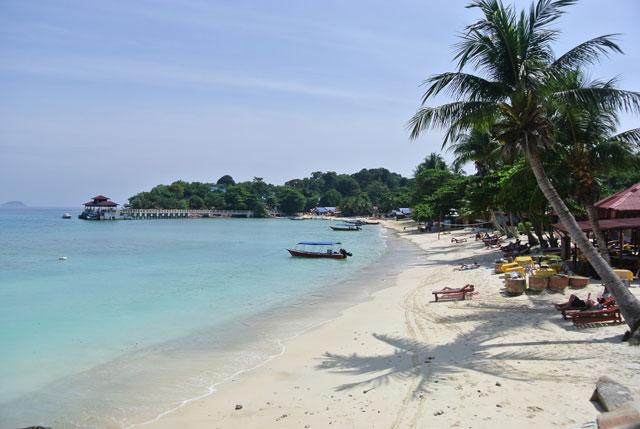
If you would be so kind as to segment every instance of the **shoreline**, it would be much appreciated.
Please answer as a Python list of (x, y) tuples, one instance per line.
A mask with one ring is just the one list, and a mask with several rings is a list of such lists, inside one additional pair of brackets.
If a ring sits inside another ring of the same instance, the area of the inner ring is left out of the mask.
[[(201, 329), (186, 336), (133, 351), (80, 373), (54, 381), (41, 390), (17, 400), (21, 407), (33, 401), (47, 403), (47, 418), (21, 419), (21, 424), (40, 423), (46, 425), (92, 425), (105, 426), (105, 417), (110, 417), (107, 427), (132, 427), (154, 422), (177, 409), (217, 392), (220, 386), (239, 375), (263, 366), (284, 352), (282, 341), (288, 341), (335, 318), (346, 308), (370, 298), (371, 292), (385, 287), (383, 275), (377, 281), (373, 277), (386, 267), (392, 269), (388, 263), (380, 263), (380, 259), (388, 256), (390, 246), (398, 252), (397, 246), (414, 248), (380, 227), (374, 227), (385, 249), (380, 256), (336, 283), (324, 285), (308, 294), (289, 298), (284, 302), (271, 306), (243, 319)], [(140, 389), (148, 392), (147, 398), (142, 397), (138, 404), (147, 416), (122, 411), (112, 408), (119, 403), (126, 403), (126, 398), (139, 398)], [(183, 389), (176, 383), (182, 379), (188, 384), (192, 382), (195, 371), (182, 370), (185, 362), (201, 371), (212, 381), (202, 384), (198, 379), (195, 389)], [(51, 398), (49, 392), (66, 391), (73, 397), (75, 392), (86, 391), (90, 398)], [(168, 402), (154, 392), (171, 389), (172, 397), (180, 400)], [(118, 380), (130, 380), (125, 385), (111, 386), (114, 377)], [(146, 369), (147, 364), (163, 369), (165, 373)], [(226, 346), (220, 351), (220, 337)], [(154, 408), (158, 411), (150, 414), (148, 408)], [(242, 361), (231, 357), (243, 356)], [(166, 404), (158, 403), (159, 398)], [(237, 365), (229, 362), (237, 360)]]
[[(364, 267), (353, 273), (347, 278), (334, 285), (327, 285), (315, 290), (312, 297), (298, 297), (270, 308), (250, 317), (257, 320), (270, 320), (269, 327), (264, 330), (279, 344), (280, 348), (278, 352), (268, 356), (262, 361), (251, 367), (241, 369), (208, 387), (208, 391), (198, 396), (185, 399), (177, 406), (162, 412), (155, 417), (146, 421), (124, 425), (125, 429), (151, 426), (185, 407), (189, 404), (206, 399), (219, 392), (222, 387), (241, 376), (251, 373), (285, 354), (287, 349), (286, 343), (317, 329), (339, 317), (344, 311), (353, 306), (371, 300), (373, 295), (378, 291), (390, 286), (384, 284), (385, 279), (376, 281), (371, 278), (376, 275), (393, 276), (398, 275), (399, 269), (387, 263), (380, 264), (380, 260), (394, 252), (410, 253), (415, 251), (413, 244), (407, 243), (393, 232), (385, 228), (379, 232), (383, 235), (384, 253)], [(287, 334), (283, 337), (272, 335), (282, 329), (286, 324)], [(287, 310), (292, 313), (285, 316), (274, 316), (274, 314), (283, 310)], [(329, 317), (322, 319), (317, 318), (316, 313), (329, 312)], [(297, 308), (302, 307), (310, 313), (303, 316)], [(313, 318), (311, 323), (301, 321)], [(255, 322), (244, 321), (253, 326)]]
[[(501, 280), (490, 269), (496, 253), (473, 241), (462, 245), (450, 244), (448, 236), (438, 242), (432, 234), (402, 233), (403, 222), (385, 222), (389, 232), (420, 247), (422, 256), (398, 273), (387, 287), (373, 292), (370, 300), (354, 304), (326, 323), (285, 341), (286, 351), (258, 368), (235, 377), (215, 394), (188, 404), (145, 427), (161, 428), (182, 427), (306, 427), (466, 427), (509, 428), (515, 423), (523, 427), (578, 427), (594, 420), (598, 412), (589, 400), (596, 379), (604, 374), (620, 379), (640, 392), (640, 363), (634, 363), (634, 349), (619, 341), (626, 327), (620, 325), (576, 330), (570, 323), (561, 321), (550, 303), (564, 301), (572, 291), (562, 294), (525, 295), (508, 299), (500, 294)], [(480, 293), (470, 301), (433, 303), (429, 291), (445, 286), (456, 287), (473, 282)], [(454, 272), (456, 266), (473, 260), (480, 262), (482, 269)], [(576, 291), (579, 296), (598, 292), (599, 286), (592, 283), (586, 290)]]
[[(330, 322), (338, 317), (345, 309), (371, 299), (371, 295), (387, 286), (372, 281), (368, 286), (364, 286), (371, 276), (370, 269), (391, 252), (398, 251), (398, 245), (407, 249), (407, 245), (394, 233), (386, 230), (379, 231), (383, 235), (384, 253), (364, 267), (353, 273), (347, 278), (333, 285), (324, 286), (314, 291), (313, 297), (297, 297), (287, 302), (278, 304), (248, 318), (258, 320), (263, 319), (270, 320), (273, 325), (265, 329), (274, 340), (279, 344), (280, 348), (278, 352), (268, 356), (264, 360), (251, 367), (241, 369), (208, 387), (208, 391), (196, 397), (184, 399), (178, 406), (162, 412), (157, 416), (149, 420), (122, 426), (126, 429), (147, 426), (157, 422), (182, 408), (188, 404), (207, 398), (219, 391), (219, 387), (244, 374), (248, 374), (266, 365), (271, 361), (286, 353), (286, 343), (293, 340)], [(295, 311), (291, 314), (284, 317), (273, 316), (275, 312), (304, 306), (311, 312), (312, 316), (302, 316), (299, 311)], [(329, 310), (332, 314), (327, 318), (319, 320), (312, 314)], [(275, 330), (282, 329), (285, 324), (288, 332), (285, 337), (273, 336)], [(397, 271), (387, 265), (381, 270), (387, 273)], [(301, 324), (301, 320), (314, 319), (311, 323), (306, 322)], [(395, 248), (390, 250), (389, 241), (397, 240), (390, 246)], [(344, 288), (350, 285), (355, 286), (352, 290)], [(257, 323), (245, 321), (249, 326)]]

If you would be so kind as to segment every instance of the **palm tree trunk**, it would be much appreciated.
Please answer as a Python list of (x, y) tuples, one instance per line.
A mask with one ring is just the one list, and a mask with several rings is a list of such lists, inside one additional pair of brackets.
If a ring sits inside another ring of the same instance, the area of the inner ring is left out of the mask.
[(514, 221), (512, 211), (508, 213), (509, 220), (509, 224), (510, 224), (507, 229), (507, 234), (508, 238), (517, 237), (517, 227), (514, 226)]
[(503, 227), (499, 224), (497, 217), (494, 210), (493, 209), (489, 209), (490, 213), (491, 220), (495, 227), (500, 233), (504, 233)]
[(605, 286), (615, 299), (635, 341), (640, 340), (640, 302), (628, 289), (614, 272), (611, 267), (598, 252), (582, 231), (574, 217), (571, 213), (546, 174), (541, 162), (537, 146), (530, 147), (526, 134), (524, 148), (529, 163), (536, 178), (538, 185), (577, 246), (601, 278)]
[(537, 237), (538, 241), (542, 248), (548, 247), (547, 246), (545, 241), (544, 230), (542, 222), (538, 222), (534, 221), (533, 223), (534, 227), (534, 232)]
[(540, 244), (533, 234), (531, 230), (528, 226), (524, 216), (523, 216), (519, 212), (518, 216), (522, 219), (522, 223), (524, 231), (527, 236), (528, 242), (530, 246), (534, 246)]
[(587, 204), (586, 206), (588, 218), (593, 232), (596, 238), (598, 244), (598, 248), (599, 252), (605, 260), (610, 266), (611, 263), (610, 256), (608, 251), (607, 244), (602, 231), (599, 226), (598, 217), (598, 213), (596, 207), (592, 204)]

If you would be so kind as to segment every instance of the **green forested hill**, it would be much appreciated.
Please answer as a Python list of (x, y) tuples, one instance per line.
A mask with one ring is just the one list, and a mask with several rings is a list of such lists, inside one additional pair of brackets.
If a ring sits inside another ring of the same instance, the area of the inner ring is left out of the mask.
[(383, 213), (397, 207), (406, 207), (410, 205), (412, 180), (383, 168), (363, 169), (353, 174), (338, 174), (334, 172), (314, 172), (308, 177), (288, 181), (283, 185), (275, 185), (267, 183), (261, 178), (257, 177), (250, 181), (236, 183), (230, 175), (221, 176), (216, 182), (205, 183), (177, 181), (167, 185), (159, 185), (147, 192), (142, 192), (128, 199), (131, 208), (192, 208), (247, 209), (254, 210), (257, 215), (265, 215), (268, 209), (277, 208), (283, 213), (288, 214), (305, 211), (317, 206), (340, 206), (344, 215), (370, 215), (376, 210)]

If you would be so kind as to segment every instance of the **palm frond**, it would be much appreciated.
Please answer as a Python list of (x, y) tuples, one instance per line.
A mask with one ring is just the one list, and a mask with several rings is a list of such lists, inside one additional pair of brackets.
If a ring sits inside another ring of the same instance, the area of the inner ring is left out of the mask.
[(601, 142), (594, 147), (588, 154), (592, 174), (604, 172), (609, 172), (615, 169), (623, 169), (632, 165), (633, 161), (633, 151), (631, 147), (623, 141), (611, 139), (607, 141)]
[(432, 128), (443, 128), (448, 129), (445, 141), (449, 140), (459, 133), (466, 125), (476, 121), (479, 123), (481, 118), (485, 118), (490, 114), (494, 112), (494, 103), (490, 102), (472, 101), (458, 101), (435, 107), (424, 107), (418, 110), (410, 120), (408, 124), (411, 139), (417, 139), (422, 131)]
[(602, 56), (606, 56), (610, 53), (624, 53), (614, 40), (618, 34), (608, 34), (597, 37), (582, 43), (571, 49), (561, 56), (551, 64), (550, 68), (552, 72), (560, 73), (568, 70), (572, 70), (579, 67), (599, 61)]
[(617, 134), (610, 137), (609, 142), (619, 142), (629, 146), (636, 146), (640, 149), (640, 128), (634, 128), (636, 129), (631, 129)]
[(436, 95), (445, 90), (451, 96), (455, 98), (464, 98), (470, 101), (481, 100), (499, 100), (505, 95), (505, 91), (501, 85), (497, 82), (490, 81), (478, 76), (461, 72), (450, 72), (434, 75), (422, 83), (429, 86), (422, 98), (423, 106), (431, 96)]
[(552, 96), (563, 103), (572, 103), (581, 108), (588, 108), (591, 106), (596, 106), (604, 110), (608, 110), (634, 112), (640, 112), (640, 92), (617, 89), (613, 85), (614, 81), (610, 81), (601, 86), (579, 88), (555, 92)]
[(551, 23), (561, 17), (564, 13), (563, 8), (576, 4), (577, 0), (539, 0), (537, 3), (532, 5), (530, 10), (529, 19), (533, 28), (538, 29), (543, 27)]

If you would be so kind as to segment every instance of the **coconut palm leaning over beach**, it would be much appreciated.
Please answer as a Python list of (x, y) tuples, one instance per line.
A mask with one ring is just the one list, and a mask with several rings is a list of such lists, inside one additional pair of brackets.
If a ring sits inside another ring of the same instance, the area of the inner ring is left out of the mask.
[[(559, 85), (566, 74), (593, 63), (609, 53), (622, 53), (611, 35), (600, 36), (580, 44), (559, 57), (554, 56), (552, 44), (560, 33), (549, 26), (564, 14), (564, 7), (574, 4), (577, 0), (540, 0), (533, 4), (528, 12), (517, 13), (512, 6), (505, 7), (500, 0), (474, 0), (466, 7), (479, 9), (485, 16), (467, 27), (456, 47), (457, 71), (434, 75), (426, 80), (427, 89), (422, 99), (422, 106), (409, 122), (412, 139), (416, 139), (425, 130), (438, 127), (446, 130), (443, 147), (461, 133), (475, 128), (486, 129), (502, 144), (504, 153), (522, 153), (531, 167), (539, 187), (576, 244), (614, 296), (635, 340), (640, 340), (640, 301), (633, 296), (582, 231), (545, 172), (539, 151), (551, 150), (556, 143), (556, 130), (552, 118), (560, 102), (586, 109), (595, 108), (606, 111), (640, 111), (640, 93), (618, 89), (612, 80), (593, 87), (588, 86), (568, 90)], [(436, 107), (427, 107), (427, 102), (434, 96), (444, 91), (456, 100)], [(475, 68), (476, 74), (466, 72), (466, 67)]]
[[(561, 143), (558, 154), (564, 165), (571, 173), (573, 180), (573, 194), (585, 209), (593, 232), (598, 244), (598, 250), (606, 261), (610, 264), (610, 258), (605, 237), (599, 226), (597, 209), (594, 204), (600, 197), (600, 180), (605, 178), (607, 173), (614, 167), (618, 169), (629, 169), (635, 167), (634, 148), (640, 147), (640, 129), (634, 129), (615, 134), (618, 123), (617, 111), (603, 110), (596, 105), (587, 108), (573, 104), (559, 103), (554, 114), (554, 125), (558, 131), (556, 140)], [(585, 87), (598, 87), (608, 84), (601, 82), (586, 82), (582, 73), (578, 70), (566, 73), (562, 81), (565, 91)]]

